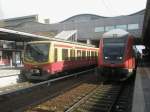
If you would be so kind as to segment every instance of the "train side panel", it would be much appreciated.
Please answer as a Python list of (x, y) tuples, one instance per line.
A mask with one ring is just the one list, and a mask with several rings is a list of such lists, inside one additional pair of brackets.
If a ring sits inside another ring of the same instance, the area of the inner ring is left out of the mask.
[(125, 54), (124, 65), (125, 63), (124, 67), (128, 69), (135, 69), (136, 65), (135, 54), (134, 56), (133, 45), (133, 37), (129, 37), (128, 40), (126, 49)]

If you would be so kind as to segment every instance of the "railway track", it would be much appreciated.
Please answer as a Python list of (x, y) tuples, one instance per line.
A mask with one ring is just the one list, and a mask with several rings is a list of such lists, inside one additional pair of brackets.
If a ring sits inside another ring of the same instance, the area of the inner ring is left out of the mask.
[(113, 82), (108, 83), (104, 83), (103, 85), (98, 81), (94, 82), (87, 82), (78, 86), (78, 87), (72, 89), (57, 97), (42, 103), (41, 104), (34, 107), (28, 109), (26, 112), (130, 112), (131, 110), (132, 105), (133, 83), (130, 83), (130, 81), (125, 82), (121, 83), (111, 83)]
[(119, 94), (120, 88), (121, 90), (121, 85), (102, 85), (100, 86), (99, 86), (92, 92), (86, 96), (78, 102), (73, 105), (72, 107), (65, 111), (66, 112), (109, 112), (113, 106)]
[(132, 110), (132, 101), (133, 97), (134, 87), (135, 76), (131, 77), (128, 81), (126, 81), (121, 92), (120, 93), (120, 94), (117, 100), (112, 109), (112, 112), (131, 112)]
[(129, 83), (125, 82), (120, 84), (115, 84), (109, 85), (111, 84), (101, 85), (99, 86), (93, 91), (84, 97), (79, 101), (74, 104), (64, 112), (130, 112), (132, 107), (132, 100), (133, 86), (133, 82), (128, 84)]
[[(82, 72), (73, 74), (66, 76), (61, 77), (47, 81), (39, 83), (32, 85), (29, 87), (27, 87), (16, 90), (10, 92), (10, 91), (0, 93), (0, 101), (1, 105), (0, 106), (0, 110), (4, 112), (17, 111), (22, 111), (26, 109), (27, 107), (36, 105), (42, 102), (52, 98), (58, 95), (63, 93), (63, 92), (67, 91), (72, 88), (73, 88), (78, 85), (82, 83), (84, 80), (91, 79), (92, 76), (93, 78), (93, 74), (91, 75), (88, 74), (90, 73), (87, 73), (93, 70), (92, 68), (91, 70), (87, 70)], [(89, 75), (82, 75), (85, 73)], [(78, 75), (83, 74), (80, 76)], [(90, 77), (87, 77), (88, 76)]]

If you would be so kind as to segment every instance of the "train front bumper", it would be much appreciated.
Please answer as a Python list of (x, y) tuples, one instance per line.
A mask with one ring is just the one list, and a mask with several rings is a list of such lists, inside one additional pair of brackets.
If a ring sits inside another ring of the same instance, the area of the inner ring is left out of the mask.
[(50, 77), (50, 73), (49, 75), (48, 72), (40, 70), (41, 69), (25, 69), (24, 68), (23, 73), (28, 80), (46, 80)]
[(116, 78), (125, 78), (130, 76), (131, 74), (132, 76), (133, 70), (133, 69), (119, 68), (118, 67), (116, 68), (102, 67), (98, 67), (97, 70), (98, 73), (102, 76)]

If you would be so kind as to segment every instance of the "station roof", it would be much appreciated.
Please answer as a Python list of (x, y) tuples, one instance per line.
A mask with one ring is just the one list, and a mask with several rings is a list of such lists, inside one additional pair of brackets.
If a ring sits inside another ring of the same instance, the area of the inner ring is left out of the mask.
[(50, 38), (49, 37), (41, 36), (33, 34), (23, 32), (12, 30), (1, 28), (0, 29), (0, 40), (4, 40), (15, 41), (21, 42), (36, 41), (49, 40)]
[(75, 34), (77, 34), (77, 30), (69, 30), (67, 31), (63, 31), (56, 35), (55, 38), (58, 39), (68, 40), (69, 38)]

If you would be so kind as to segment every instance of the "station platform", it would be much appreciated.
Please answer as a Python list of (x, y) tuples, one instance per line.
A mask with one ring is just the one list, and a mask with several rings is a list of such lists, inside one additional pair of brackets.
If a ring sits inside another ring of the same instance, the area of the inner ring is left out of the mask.
[(20, 69), (22, 68), (1, 68), (0, 71), (0, 78), (5, 77), (16, 75), (20, 74)]
[(150, 66), (141, 66), (137, 68), (137, 70), (134, 89), (133, 101), (132, 108), (132, 112), (150, 112)]
[(17, 84), (19, 80), (19, 76), (18, 76), (20, 73), (20, 71), (22, 67), (1, 67), (0, 70), (0, 88), (8, 86), (15, 84)]

